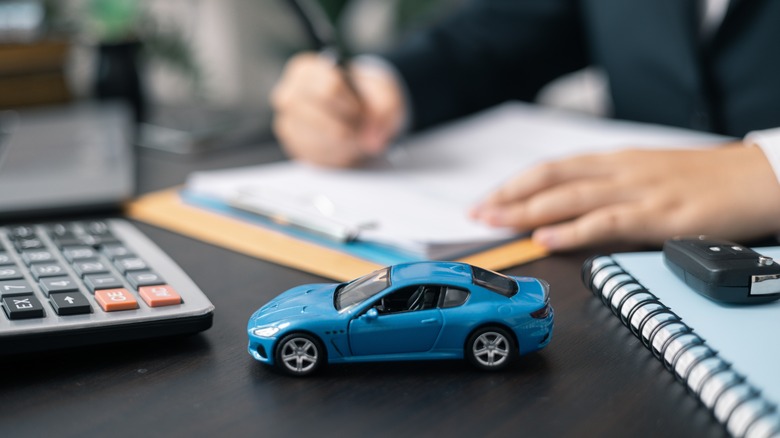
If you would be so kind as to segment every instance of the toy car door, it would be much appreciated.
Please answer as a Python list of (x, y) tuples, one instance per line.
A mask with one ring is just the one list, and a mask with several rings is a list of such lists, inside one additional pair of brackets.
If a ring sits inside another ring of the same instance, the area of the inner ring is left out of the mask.
[(437, 306), (441, 287), (432, 285), (416, 285), (389, 292), (371, 304), (367, 310), (350, 322), (349, 331), (350, 348), (354, 356), (414, 353), (429, 351), (434, 345), (443, 326), (443, 317)]

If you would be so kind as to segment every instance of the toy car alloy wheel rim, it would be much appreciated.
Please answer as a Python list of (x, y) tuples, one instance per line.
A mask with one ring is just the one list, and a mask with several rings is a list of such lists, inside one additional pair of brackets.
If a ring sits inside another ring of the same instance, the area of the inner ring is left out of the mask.
[(319, 354), (317, 346), (309, 339), (301, 337), (295, 337), (286, 341), (281, 347), (281, 359), (285, 367), (297, 374), (303, 374), (312, 370), (318, 364)]
[(475, 360), (481, 365), (487, 368), (493, 368), (501, 365), (508, 360), (510, 352), (510, 342), (503, 334), (492, 331), (487, 331), (478, 336), (478, 337), (472, 345), (472, 350)]

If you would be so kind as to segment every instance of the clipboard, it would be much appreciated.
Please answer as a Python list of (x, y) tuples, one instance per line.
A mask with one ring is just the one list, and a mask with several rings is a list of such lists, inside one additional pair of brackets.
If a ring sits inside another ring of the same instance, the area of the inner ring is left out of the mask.
[[(186, 203), (180, 194), (180, 186), (141, 196), (126, 205), (125, 212), (128, 217), (166, 229), (221, 247), (254, 257), (338, 281), (347, 281), (392, 263), (383, 263), (350, 253), (346, 244), (340, 249), (324, 246), (289, 234), (283, 231), (259, 225), (243, 217), (230, 215)], [(542, 258), (548, 254), (546, 249), (534, 243), (528, 238), (522, 238), (458, 259), (460, 261), (493, 270), (500, 270)]]
[[(366, 188), (369, 181), (373, 190), (409, 203), (407, 193), (419, 191), (420, 186), (428, 187), (424, 193), (438, 193), (425, 199), (427, 204), (438, 198), (450, 203), (478, 199), (486, 193), (485, 189), (511, 177), (537, 163), (576, 153), (595, 153), (619, 149), (629, 145), (636, 147), (657, 148), (683, 144), (700, 147), (724, 141), (724, 137), (681, 129), (641, 123), (600, 119), (514, 102), (503, 105), (405, 139), (390, 150), (382, 166), (369, 168), (371, 178), (353, 179), (354, 173), (346, 179), (343, 175), (322, 175), (307, 181), (322, 185), (327, 181), (334, 184), (331, 196), (345, 186)], [(233, 194), (237, 184), (258, 184), (258, 179), (272, 178), (271, 184), (276, 187), (294, 186), (312, 176), (295, 172), (287, 164), (275, 169), (270, 162), (259, 169), (233, 169), (208, 171), (209, 179), (195, 178), (202, 190), (193, 190), (192, 180), (188, 178), (187, 189), (205, 198), (222, 199), (218, 206), (199, 201), (195, 207), (183, 201), (177, 188), (147, 195), (128, 205), (128, 213), (132, 218), (158, 225), (222, 247), (336, 280), (352, 279), (382, 266), (414, 260), (392, 252), (388, 246), (401, 243), (400, 235), (389, 233), (393, 240), (362, 239), (385, 244), (385, 248), (372, 248), (350, 242), (341, 245), (305, 238), (289, 229), (274, 228), (267, 223), (263, 225), (237, 213), (238, 209), (227, 211), (229, 200), (219, 198), (222, 191)], [(478, 248), (467, 257), (447, 256), (488, 269), (500, 270), (546, 256), (547, 251), (526, 237), (508, 241), (509, 235), (492, 241), (496, 245), (486, 250)], [(397, 174), (403, 172), (401, 195), (390, 196), (399, 185)], [(479, 160), (474, 159), (474, 145), (479, 145)], [(337, 205), (354, 205), (335, 199), (331, 199)], [(425, 229), (425, 237), (430, 237), (431, 229)], [(458, 194), (457, 199), (451, 199), (450, 193)]]

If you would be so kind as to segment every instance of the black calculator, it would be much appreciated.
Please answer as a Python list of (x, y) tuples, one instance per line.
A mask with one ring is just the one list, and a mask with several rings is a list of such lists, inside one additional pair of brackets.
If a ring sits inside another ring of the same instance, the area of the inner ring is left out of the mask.
[(208, 329), (212, 323), (214, 306), (186, 273), (155, 244), (130, 223), (121, 218), (53, 223), (8, 225), (0, 227), (0, 356), (87, 345), (193, 333)]

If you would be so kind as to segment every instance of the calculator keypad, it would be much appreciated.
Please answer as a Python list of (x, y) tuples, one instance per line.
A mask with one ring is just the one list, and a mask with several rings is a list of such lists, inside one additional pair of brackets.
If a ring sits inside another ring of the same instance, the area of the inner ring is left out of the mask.
[[(44, 228), (22, 225), (3, 228), (10, 245), (0, 243), (0, 301), (6, 318), (13, 320), (48, 317), (46, 307), (55, 315), (62, 317), (100, 312), (114, 312), (138, 309), (142, 304), (150, 308), (179, 305), (183, 302), (180, 296), (160, 275), (153, 271), (143, 258), (135, 254), (116, 237), (106, 222), (90, 221), (48, 225)], [(95, 307), (85, 293), (93, 295)]]

